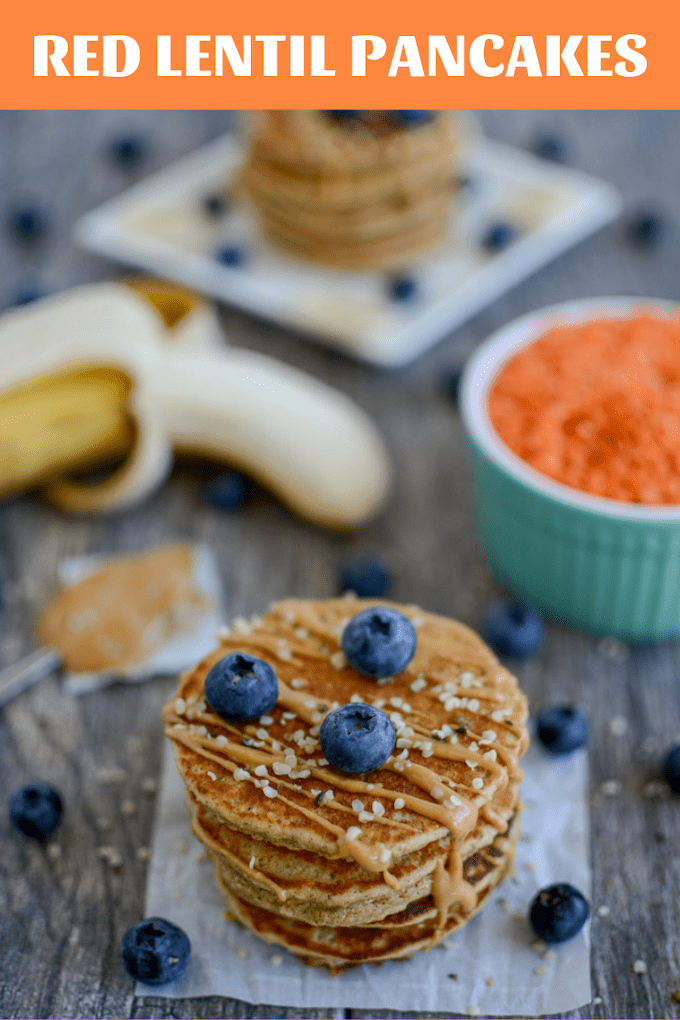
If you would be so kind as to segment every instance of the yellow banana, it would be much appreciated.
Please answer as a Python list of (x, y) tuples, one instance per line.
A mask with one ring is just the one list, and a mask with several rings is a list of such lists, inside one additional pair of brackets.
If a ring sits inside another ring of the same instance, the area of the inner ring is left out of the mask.
[[(382, 504), (392, 476), (383, 442), (371, 420), (343, 394), (295, 369), (258, 353), (231, 349), (222, 339), (215, 309), (189, 292), (148, 279), (130, 287), (112, 283), (85, 286), (0, 316), (0, 495), (40, 482), (53, 503), (65, 510), (84, 512), (120, 509), (146, 497), (170, 472), (174, 448), (211, 456), (242, 468), (273, 489), (293, 509), (317, 523), (337, 527), (356, 526), (372, 516)], [(124, 454), (124, 460), (107, 479), (90, 484), (68, 478), (69, 470)]]

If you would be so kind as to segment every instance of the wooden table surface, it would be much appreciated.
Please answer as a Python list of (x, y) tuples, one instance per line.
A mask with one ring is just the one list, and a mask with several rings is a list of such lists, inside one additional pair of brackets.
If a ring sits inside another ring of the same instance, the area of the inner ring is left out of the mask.
[[(66, 519), (28, 495), (0, 505), (0, 570), (6, 583), (0, 615), (0, 664), (9, 664), (32, 648), (31, 620), (55, 588), (55, 568), (64, 555), (138, 550), (172, 538), (207, 541), (218, 554), (230, 615), (254, 613), (279, 596), (328, 596), (336, 592), (339, 565), (351, 552), (379, 552), (395, 572), (393, 597), (477, 624), (487, 602), (503, 594), (476, 542), (460, 421), (438, 386), (441, 370), (458, 365), (489, 332), (518, 314), (555, 301), (588, 295), (633, 294), (678, 298), (680, 289), (680, 114), (615, 112), (490, 112), (480, 115), (489, 135), (528, 148), (543, 129), (560, 134), (571, 164), (609, 179), (622, 190), (629, 214), (642, 207), (661, 211), (667, 227), (658, 245), (642, 252), (629, 245), (622, 220), (581, 244), (486, 309), (406, 370), (391, 373), (370, 369), (245, 315), (224, 308), (223, 321), (231, 341), (298, 365), (350, 394), (374, 417), (387, 439), (397, 468), (396, 487), (386, 512), (362, 531), (347, 535), (328, 534), (296, 518), (265, 492), (256, 489), (244, 510), (230, 516), (202, 505), (195, 470), (179, 466), (168, 484), (142, 506), (115, 518)], [(166, 1001), (159, 994), (138, 999), (118, 957), (124, 931), (143, 916), (146, 865), (136, 853), (152, 839), (154, 798), (142, 789), (145, 779), (158, 776), (162, 738), (159, 711), (173, 685), (159, 678), (139, 687), (113, 687), (74, 701), (62, 696), (54, 676), (0, 712), (0, 771), (4, 796), (33, 777), (47, 778), (63, 793), (68, 809), (50, 852), (13, 832), (3, 808), (0, 824), (0, 1017), (160, 1017), (399, 1016), (395, 1013), (290, 1010), (218, 998)], [(680, 989), (680, 799), (645, 797), (645, 785), (657, 774), (660, 755), (680, 734), (680, 650), (677, 645), (629, 648), (551, 624), (543, 651), (516, 669), (534, 710), (553, 701), (574, 701), (591, 718), (592, 907), (609, 907), (608, 916), (594, 915), (592, 926), (593, 1003), (570, 1015), (588, 1017), (675, 1017), (680, 1007), (674, 996)], [(0, 112), (0, 216), (17, 203), (39, 202), (49, 218), (49, 232), (36, 247), (21, 246), (0, 230), (0, 307), (30, 286), (47, 292), (121, 274), (117, 265), (78, 250), (71, 240), (71, 225), (81, 213), (228, 127), (232, 115), (220, 112)], [(112, 138), (141, 134), (148, 142), (147, 158), (134, 170), (121, 169), (106, 157)], [(97, 855), (102, 844), (116, 847), (125, 863), (114, 871)], [(615, 715), (629, 720), (628, 732), (617, 736), (609, 728)], [(609, 779), (621, 783), (618, 795), (606, 797), (599, 788)], [(119, 770), (119, 783), (102, 782), (111, 768)], [(642, 958), (647, 973), (633, 973), (632, 964)]]

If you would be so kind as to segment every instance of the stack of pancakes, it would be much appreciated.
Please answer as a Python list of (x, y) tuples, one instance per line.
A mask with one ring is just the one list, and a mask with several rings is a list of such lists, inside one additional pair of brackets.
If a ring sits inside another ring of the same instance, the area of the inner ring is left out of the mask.
[(365, 111), (350, 119), (334, 120), (331, 111), (258, 111), (253, 115), (250, 137), (250, 154), (242, 176), (243, 187), (257, 209), (262, 228), (270, 240), (303, 259), (341, 268), (401, 269), (409, 260), (441, 242), (447, 234), (452, 200), (458, 181), (457, 162), (463, 122), (448, 112), (435, 111), (426, 122), (403, 127), (384, 111)]
[[(173, 741), (177, 764), (186, 785), (193, 830), (210, 855), (230, 914), (268, 942), (283, 945), (309, 963), (336, 971), (353, 964), (402, 957), (431, 946), (466, 923), (512, 867), (518, 833), (518, 761), (528, 745), (526, 700), (514, 679), (473, 632), (461, 624), (412, 607), (392, 606), (411, 619), (419, 638), (414, 657), (402, 674), (376, 681), (347, 666), (339, 644), (344, 625), (362, 608), (389, 603), (346, 597), (325, 601), (289, 600), (275, 604), (265, 617), (235, 621), (216, 651), (181, 679), (178, 694), (164, 709), (166, 732)], [(327, 764), (317, 738), (325, 712), (351, 701), (373, 704), (389, 715), (398, 734), (393, 754), (381, 768), (359, 775), (345, 775)], [(279, 678), (279, 698), (270, 714), (248, 723), (229, 723), (215, 714), (203, 698), (206, 673), (218, 660), (236, 650), (268, 661)]]

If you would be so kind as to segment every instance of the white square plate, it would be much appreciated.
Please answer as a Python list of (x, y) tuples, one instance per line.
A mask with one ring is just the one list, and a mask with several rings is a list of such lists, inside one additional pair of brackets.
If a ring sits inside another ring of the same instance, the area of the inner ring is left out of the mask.
[[(252, 210), (238, 202), (222, 217), (209, 217), (202, 204), (206, 196), (228, 188), (244, 157), (242, 142), (235, 135), (227, 135), (193, 153), (84, 216), (76, 226), (76, 238), (85, 247), (182, 284), (297, 331), (313, 335), (322, 342), (362, 360), (384, 366), (404, 366), (505, 291), (618, 215), (623, 203), (615, 187), (567, 167), (548, 162), (480, 136), (473, 139), (467, 151), (464, 171), (472, 184), (453, 211), (447, 241), (432, 253), (411, 263), (405, 271), (418, 282), (414, 299), (399, 302), (390, 297), (389, 276), (376, 272), (352, 272), (314, 267), (279, 252), (260, 237)], [(479, 243), (491, 224), (499, 222), (513, 224), (519, 237), (501, 252), (489, 253)], [(231, 268), (218, 263), (214, 254), (221, 246), (243, 245), (248, 257), (243, 265)]]

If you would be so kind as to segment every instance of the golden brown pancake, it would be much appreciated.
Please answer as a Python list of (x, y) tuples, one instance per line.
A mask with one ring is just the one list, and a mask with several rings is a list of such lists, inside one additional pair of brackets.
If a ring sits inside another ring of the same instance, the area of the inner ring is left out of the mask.
[(455, 185), (463, 122), (446, 111), (433, 112), (431, 120), (408, 128), (394, 124), (385, 111), (364, 112), (360, 119), (338, 122), (324, 111), (257, 111), (251, 118), (249, 157), (241, 177), (241, 188), (253, 203), (266, 237), (290, 253), (307, 260), (347, 268), (404, 268), (409, 260), (441, 242), (446, 235)]
[[(164, 709), (163, 717), (186, 788), (194, 833), (208, 850), (230, 914), (267, 940), (285, 946), (308, 962), (336, 969), (365, 961), (404, 957), (432, 945), (468, 921), (512, 866), (518, 830), (519, 759), (528, 745), (526, 700), (513, 678), (472, 630), (459, 623), (415, 608), (347, 596), (327, 601), (288, 600), (273, 605), (264, 617), (235, 621), (217, 650), (181, 679), (177, 695)], [(317, 738), (325, 713), (352, 700), (374, 705), (389, 715), (397, 733), (394, 751), (382, 767), (360, 775), (346, 775), (327, 764)], [(418, 637), (414, 658), (399, 675), (377, 681), (347, 666), (340, 644), (343, 627), (357, 612), (374, 605), (390, 605), (411, 619)], [(236, 650), (268, 661), (279, 680), (278, 702), (268, 715), (247, 723), (229, 723), (214, 713), (204, 698), (204, 679), (214, 663)]]
[(426, 949), (442, 938), (452, 935), (482, 907), (490, 894), (511, 870), (520, 829), (516, 816), (501, 847), (491, 845), (484, 854), (478, 852), (464, 865), (464, 872), (473, 884), (475, 899), (469, 911), (451, 911), (440, 929), (431, 896), (420, 898), (400, 913), (386, 917), (382, 923), (368, 926), (317, 926), (284, 917), (279, 913), (255, 907), (236, 896), (219, 871), (217, 875), (218, 885), (228, 905), (228, 914), (269, 943), (281, 945), (298, 955), (307, 963), (314, 966), (326, 966), (336, 974), (348, 966), (391, 959), (407, 958), (420, 949)]

